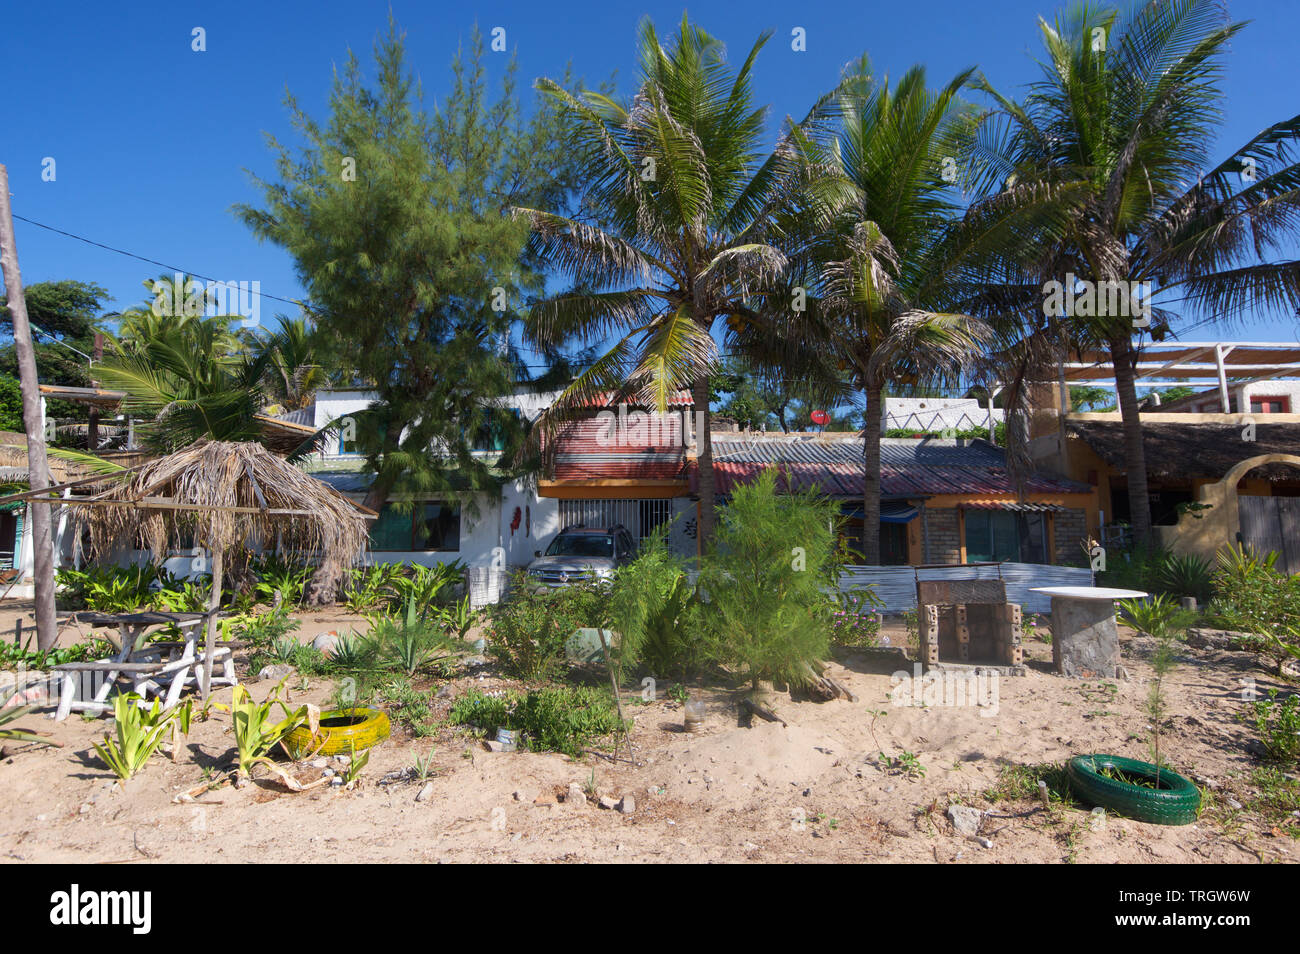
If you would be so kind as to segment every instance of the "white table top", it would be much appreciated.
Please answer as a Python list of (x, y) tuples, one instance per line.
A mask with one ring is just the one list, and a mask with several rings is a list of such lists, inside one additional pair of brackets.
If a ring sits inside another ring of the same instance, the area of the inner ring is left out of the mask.
[(1038, 592), (1054, 597), (1059, 597), (1083, 600), (1111, 600), (1147, 597), (1147, 592), (1126, 589), (1102, 587), (1068, 586), (1057, 586), (1054, 587), (1031, 588), (1033, 592)]

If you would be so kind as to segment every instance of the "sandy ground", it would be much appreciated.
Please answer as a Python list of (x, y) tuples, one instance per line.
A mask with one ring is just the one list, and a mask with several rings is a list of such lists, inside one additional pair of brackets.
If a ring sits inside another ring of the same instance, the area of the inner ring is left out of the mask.
[[(938, 862), (1289, 862), (1300, 858), (1300, 815), (1257, 812), (1252, 733), (1237, 720), (1243, 679), (1254, 679), (1260, 690), (1279, 685), (1255, 656), (1231, 652), (1188, 652), (1168, 681), (1170, 708), (1162, 749), (1173, 764), (1211, 789), (1210, 806), (1197, 824), (1179, 828), (1152, 826), (1058, 805), (1043, 811), (1034, 799), (989, 799), (1004, 766), (1062, 762), (1075, 753), (1102, 752), (1145, 758), (1149, 726), (1142, 709), (1150, 675), (1144, 640), (1125, 637), (1126, 678), (1103, 683), (1066, 680), (1049, 673), (1050, 645), (1030, 642), (1028, 676), (1000, 678), (984, 706), (897, 706), (899, 659), (841, 651), (830, 673), (859, 696), (859, 701), (796, 702), (777, 694), (775, 708), (788, 725), (760, 721), (742, 727), (733, 698), (726, 692), (696, 690), (710, 710), (702, 732), (686, 734), (679, 704), (626, 696), (639, 765), (589, 755), (578, 763), (558, 754), (492, 753), (460, 730), (445, 728), (433, 739), (411, 739), (400, 729), (375, 751), (355, 791), (319, 787), (297, 795), (264, 778), (238, 791), (228, 785), (178, 805), (173, 797), (203, 782), (203, 771), (230, 765), (234, 750), (225, 714), (196, 723), (177, 764), (159, 756), (122, 790), (91, 749), (106, 724), (74, 717), (60, 724), (32, 714), (22, 724), (49, 732), (64, 748), (11, 744), (0, 769), (0, 858), (20, 862), (408, 861), (503, 862), (803, 861)], [(991, 809), (980, 833), (992, 846), (956, 834), (945, 812), (952, 803)], [(636, 802), (631, 814), (558, 800), (572, 783)], [(416, 802), (423, 783), (396, 777), (432, 750), (436, 773), (429, 798)], [(487, 666), (451, 682), (452, 693), (504, 685)], [(302, 636), (348, 624), (338, 613), (303, 614)], [(324, 703), (333, 684), (313, 677), (292, 699)], [(914, 755), (924, 775), (889, 767), (886, 756)], [(259, 700), (272, 686), (259, 681), (250, 687)], [(304, 780), (321, 773), (305, 766)]]

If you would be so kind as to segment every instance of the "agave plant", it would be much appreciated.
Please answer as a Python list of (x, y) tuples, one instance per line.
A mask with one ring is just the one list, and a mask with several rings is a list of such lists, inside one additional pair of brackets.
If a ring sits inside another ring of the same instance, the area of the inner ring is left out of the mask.
[(35, 707), (31, 706), (21, 706), (11, 705), (19, 694), (14, 692), (0, 706), (0, 742), (14, 741), (19, 742), (43, 742), (61, 747), (61, 743), (52, 742), (33, 732), (17, 728), (6, 728), (12, 723), (34, 711)]
[(93, 743), (94, 750), (123, 783), (136, 775), (159, 747), (167, 736), (178, 713), (175, 709), (163, 711), (157, 698), (148, 710), (139, 705), (141, 697), (134, 693), (120, 693), (114, 699), (114, 717), (116, 738), (106, 734), (103, 744)]
[[(306, 704), (291, 710), (282, 698), (285, 680), (281, 680), (262, 703), (255, 702), (244, 685), (238, 684), (234, 687), (231, 704), (227, 706), (218, 704), (217, 708), (230, 712), (238, 754), (238, 774), (245, 778), (251, 777), (252, 768), (258, 764), (272, 764), (269, 755), (274, 746), (283, 743), (288, 734), (300, 726), (308, 725), (314, 737), (319, 731), (320, 710), (316, 705)], [(272, 722), (272, 711), (277, 704), (286, 716), (278, 722)]]

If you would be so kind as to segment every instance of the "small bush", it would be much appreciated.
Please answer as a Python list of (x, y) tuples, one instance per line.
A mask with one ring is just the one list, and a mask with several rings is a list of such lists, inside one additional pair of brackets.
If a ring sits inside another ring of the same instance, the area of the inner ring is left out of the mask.
[(832, 610), (830, 639), (833, 644), (848, 647), (869, 647), (878, 645), (882, 625), (879, 610), (884, 605), (875, 594), (871, 586), (862, 591), (842, 593), (839, 601)]
[(699, 588), (706, 596), (710, 654), (718, 663), (738, 670), (756, 687), (762, 678), (802, 686), (810, 677), (810, 665), (828, 656), (831, 608), (823, 589), (838, 582), (838, 566), (835, 560), (838, 507), (832, 500), (809, 493), (776, 494), (774, 469), (768, 469), (753, 483), (736, 489), (728, 506), (722, 509), (715, 537), (700, 574)]
[(602, 627), (607, 622), (606, 605), (609, 593), (596, 587), (575, 585), (556, 589), (540, 588), (522, 572), (513, 577), (509, 597), (489, 611), (489, 622), (485, 636), (490, 650), (507, 672), (526, 680), (540, 680), (552, 676), (562, 664), (564, 644), (577, 628)]
[(575, 758), (582, 755), (584, 749), (622, 729), (612, 698), (608, 692), (589, 687), (551, 687), (524, 693), (512, 692), (500, 697), (488, 696), (476, 690), (455, 701), (450, 714), (452, 724), (471, 725), (490, 735), (499, 727), (523, 732), (523, 745), (531, 751), (557, 751)]
[(1300, 696), (1290, 694), (1279, 700), (1277, 690), (1270, 690), (1267, 699), (1257, 699), (1247, 704), (1243, 720), (1254, 728), (1270, 760), (1286, 764), (1294, 764), (1300, 761)]
[(637, 559), (617, 572), (610, 595), (609, 612), (611, 625), (620, 635), (617, 657), (618, 669), (639, 664), (654, 676), (687, 675), (698, 671), (703, 663), (703, 649), (699, 636), (699, 602), (687, 576), (685, 561), (667, 549), (665, 528), (644, 541)]

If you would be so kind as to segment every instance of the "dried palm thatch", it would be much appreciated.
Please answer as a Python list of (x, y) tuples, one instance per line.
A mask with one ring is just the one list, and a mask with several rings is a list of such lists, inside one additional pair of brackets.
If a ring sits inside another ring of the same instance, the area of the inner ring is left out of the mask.
[(90, 551), (99, 556), (134, 547), (141, 538), (159, 562), (184, 540), (226, 553), (245, 546), (274, 544), (320, 555), (322, 570), (335, 577), (354, 562), (366, 544), (365, 514), (345, 496), (276, 456), (260, 444), (202, 441), (144, 464), (126, 483), (91, 498), (107, 505), (79, 507), (74, 517), (89, 531)]
[(340, 493), (289, 464), (258, 443), (201, 441), (145, 464), (125, 482), (90, 499), (89, 505), (75, 509), (76, 530), (87, 529), (91, 554), (104, 556), (135, 547), (141, 538), (158, 563), (185, 539), (210, 550), (213, 558), (206, 645), (207, 659), (201, 687), (205, 698), (210, 684), (216, 612), (220, 604), (223, 557), (254, 543), (260, 546), (273, 544), (320, 555), (315, 582), (329, 589), (360, 556), (367, 539), (365, 511)]

